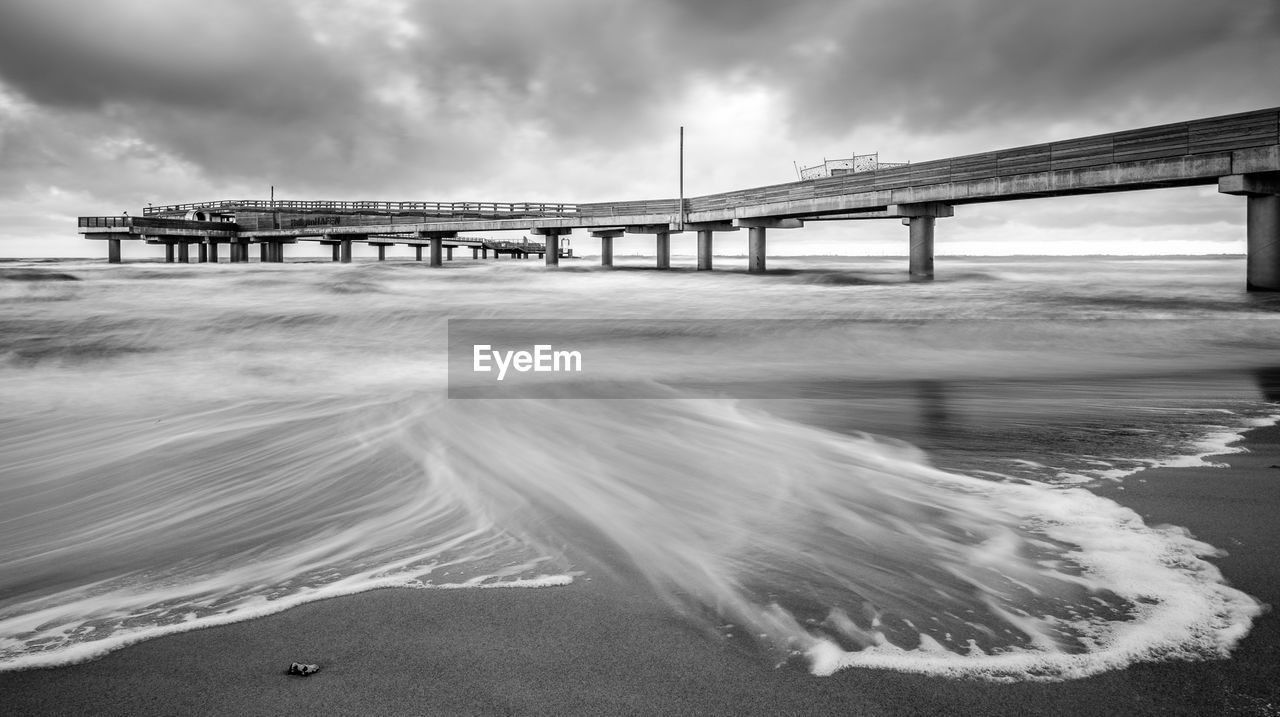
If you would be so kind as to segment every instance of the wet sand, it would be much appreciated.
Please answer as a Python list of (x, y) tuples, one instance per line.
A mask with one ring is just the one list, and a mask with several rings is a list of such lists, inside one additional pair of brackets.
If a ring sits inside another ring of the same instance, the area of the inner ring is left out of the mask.
[[(752, 646), (710, 635), (674, 613), (631, 580), (594, 571), (573, 585), (559, 588), (471, 590), (383, 590), (309, 604), (265, 618), (146, 641), (84, 665), (0, 674), (0, 710), (7, 715), (272, 715), (434, 714), (731, 715), (846, 714), (869, 715), (1280, 715), (1280, 614), (1265, 613), (1228, 661), (1143, 664), (1083, 680), (1047, 684), (959, 681), (871, 670), (847, 670), (825, 678), (813, 677), (794, 662), (779, 666)], [(1152, 469), (1094, 490), (1137, 510), (1149, 524), (1173, 523), (1230, 554), (1215, 561), (1231, 583), (1272, 606), (1280, 603), (1280, 426), (1250, 431), (1244, 442), (1251, 452), (1218, 458), (1231, 468)], [(322, 671), (305, 679), (284, 675), (292, 661), (322, 664)]]

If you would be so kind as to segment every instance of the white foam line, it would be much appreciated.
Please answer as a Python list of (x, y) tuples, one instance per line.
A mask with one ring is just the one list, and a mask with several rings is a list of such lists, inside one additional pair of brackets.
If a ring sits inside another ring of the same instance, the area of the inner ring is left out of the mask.
[(891, 645), (846, 652), (828, 638), (816, 636), (804, 649), (814, 675), (828, 675), (847, 667), (877, 668), (949, 677), (975, 677), (995, 681), (1052, 681), (1078, 678), (1125, 667), (1139, 661), (1225, 657), (1245, 635), (1264, 607), (1245, 593), (1223, 584), (1220, 571), (1201, 557), (1219, 554), (1213, 547), (1192, 538), (1185, 530), (1171, 527), (1148, 528), (1134, 511), (1078, 488), (1063, 489), (1054, 500), (1043, 493), (1005, 484), (999, 488), (1005, 497), (1031, 515), (1043, 516), (1048, 535), (1080, 546), (1073, 554), (1089, 576), (1133, 603), (1133, 621), (1112, 625), (1111, 633), (1095, 637), (1101, 649), (1082, 654), (1070, 654), (1044, 649), (1025, 649), (994, 655), (939, 654), (930, 648), (906, 650)]
[(117, 634), (98, 640), (70, 645), (45, 653), (26, 654), (0, 663), (0, 672), (67, 666), (87, 662), (128, 646), (159, 637), (256, 619), (274, 614), (311, 602), (357, 594), (383, 588), (449, 589), (500, 588), (538, 588), (570, 585), (574, 579), (573, 575), (543, 575), (537, 577), (482, 584), (476, 582), (493, 577), (486, 575), (458, 584), (428, 585), (412, 577), (396, 576), (362, 581), (354, 586), (351, 580), (340, 581), (324, 587), (302, 592), (283, 599), (271, 600), (260, 598), (257, 606), (234, 608), (227, 613), (209, 616), (182, 623), (154, 626)]

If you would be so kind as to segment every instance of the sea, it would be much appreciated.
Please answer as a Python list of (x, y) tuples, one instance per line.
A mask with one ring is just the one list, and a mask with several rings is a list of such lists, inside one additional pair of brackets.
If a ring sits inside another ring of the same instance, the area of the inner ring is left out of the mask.
[[(382, 588), (556, 590), (605, 570), (632, 577), (708, 634), (751, 643), (761, 655), (836, 680), (842, 668), (861, 667), (990, 680), (1063, 680), (1156, 660), (1226, 658), (1265, 608), (1228, 584), (1212, 562), (1219, 551), (1178, 526), (1154, 525), (1097, 491), (1161, 466), (1215, 466), (1249, 428), (1275, 423), (1280, 413), (1280, 300), (1244, 291), (1243, 257), (939, 257), (934, 282), (912, 282), (902, 257), (772, 257), (766, 274), (748, 274), (742, 257), (716, 257), (717, 271), (696, 272), (689, 257), (660, 272), (648, 257), (619, 257), (611, 270), (594, 259), (453, 261), (438, 269), (411, 260), (190, 265), (92, 260), (8, 260), (0, 268), (0, 671), (73, 664), (158, 636), (264, 616), (307, 602)], [(512, 373), (512, 389), (476, 369), (475, 338), (492, 329), (492, 345), (548, 346), (578, 353), (575, 371)]]

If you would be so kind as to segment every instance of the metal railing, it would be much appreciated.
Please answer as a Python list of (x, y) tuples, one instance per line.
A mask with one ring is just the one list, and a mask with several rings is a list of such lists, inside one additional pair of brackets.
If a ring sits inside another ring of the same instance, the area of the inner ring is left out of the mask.
[[(147, 217), (196, 210), (238, 209), (260, 214), (261, 223), (251, 216), (237, 215), (239, 230), (269, 229), (258, 224), (276, 223), (272, 212), (333, 213), (339, 218), (280, 217), (279, 227), (288, 227), (290, 221), (346, 224), (392, 224), (411, 221), (414, 216), (462, 219), (487, 215), (494, 218), (553, 217), (629, 217), (727, 211), (738, 208), (955, 183), (965, 183), (1052, 172), (1074, 171), (1093, 167), (1200, 156), (1230, 156), (1230, 152), (1280, 145), (1280, 108), (1269, 109), (1025, 146), (898, 166), (877, 161), (868, 172), (869, 158), (859, 165), (859, 154), (849, 160), (849, 166), (830, 166), (829, 175), (769, 186), (685, 198), (683, 207), (677, 199), (573, 204), (562, 203), (317, 201), (228, 200), (145, 208)], [(81, 227), (140, 226), (140, 218), (110, 217), (83, 217)], [(992, 194), (970, 195), (966, 201), (993, 201), (1001, 196), (994, 189)], [(1194, 176), (1196, 182), (1217, 181), (1210, 173)], [(237, 229), (237, 224), (204, 223), (219, 228)], [(1116, 192), (1124, 186), (1109, 184), (1098, 189)]]
[(398, 201), (258, 200), (219, 200), (205, 202), (145, 207), (144, 215), (168, 214), (207, 209), (300, 212), (345, 212), (410, 213), (440, 215), (454, 215), (467, 213), (563, 215), (578, 213), (577, 204), (540, 202), (430, 202)]
[(502, 241), (489, 240), (484, 242), (486, 248), (504, 250), (524, 250), (534, 252), (538, 252), (545, 251), (545, 243)]
[(78, 227), (83, 228), (103, 228), (128, 227), (132, 226), (130, 217), (120, 216), (90, 216), (90, 217), (78, 217)]
[(820, 165), (797, 168), (798, 178), (803, 181), (851, 173), (869, 172), (907, 165), (907, 162), (880, 162), (878, 152), (869, 154), (854, 154), (849, 158), (826, 160)]
[(219, 221), (203, 221), (158, 217), (104, 216), (87, 216), (78, 218), (78, 228), (153, 228), (186, 229), (200, 229), (229, 232), (238, 230), (239, 226), (235, 222)]

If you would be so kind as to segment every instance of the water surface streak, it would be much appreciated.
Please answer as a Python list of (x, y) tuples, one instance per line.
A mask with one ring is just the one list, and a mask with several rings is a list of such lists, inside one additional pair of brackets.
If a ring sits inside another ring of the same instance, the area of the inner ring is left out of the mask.
[[(950, 260), (947, 279), (931, 284), (904, 283), (896, 264), (811, 258), (778, 261), (778, 275), (600, 270), (459, 262), (439, 271), (415, 263), (176, 266), (82, 262), (14, 263), (0, 273), (0, 635), (0, 670), (74, 662), (156, 635), (267, 614), (310, 600), (382, 587), (553, 587), (604, 564), (642, 578), (678, 611), (714, 630), (755, 640), (773, 655), (802, 657), (818, 675), (856, 665), (1000, 679), (1059, 679), (1091, 674), (1142, 660), (1222, 657), (1246, 634), (1261, 606), (1227, 584), (1207, 558), (1217, 552), (1175, 527), (1154, 527), (1087, 487), (1157, 464), (1194, 463), (1273, 414), (1255, 379), (1280, 364), (1276, 306), (1240, 292), (1238, 259), (1147, 259), (1138, 273), (1127, 259)], [(588, 344), (627, 357), (592, 380), (645, 382), (664, 397), (639, 400), (574, 399), (464, 400), (446, 398), (447, 322), (451, 318), (541, 318), (594, 320)], [(705, 397), (707, 386), (768, 388), (765, 398)]]

